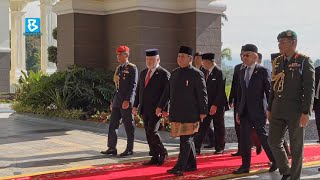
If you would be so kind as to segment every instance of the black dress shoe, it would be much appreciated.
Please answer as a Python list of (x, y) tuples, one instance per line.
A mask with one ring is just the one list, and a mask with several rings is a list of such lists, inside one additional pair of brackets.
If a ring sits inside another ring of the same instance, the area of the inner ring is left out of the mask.
[(281, 179), (282, 180), (286, 180), (290, 178), (290, 175), (283, 175)]
[(208, 145), (204, 146), (204, 148), (213, 148), (215, 146), (213, 145)]
[(105, 151), (103, 151), (99, 152), (102, 154), (109, 155), (117, 155), (117, 149), (110, 148)]
[(241, 156), (239, 152), (235, 152), (237, 153), (232, 153), (231, 156)]
[(278, 168), (275, 162), (274, 161), (269, 169), (269, 172), (273, 172), (277, 170)]
[(168, 153), (166, 151), (165, 154), (161, 154), (159, 157), (158, 164), (159, 166), (164, 164), (164, 163), (168, 157)]
[(157, 164), (159, 163), (151, 160), (143, 163), (141, 164), (145, 166)]
[(183, 171), (179, 170), (175, 169), (177, 168), (174, 168), (167, 170), (167, 173), (173, 174), (177, 176), (183, 176)]
[(260, 145), (261, 146), (257, 146), (256, 149), (256, 153), (257, 155), (261, 154), (262, 150), (262, 146)]
[(216, 154), (223, 154), (224, 150), (217, 150), (213, 153)]
[(129, 150), (125, 150), (124, 152), (120, 154), (120, 157), (124, 157), (128, 156), (133, 155), (133, 151)]
[(249, 173), (249, 168), (245, 168), (241, 167), (240, 168), (234, 171), (233, 170), (233, 174), (238, 174)]
[(150, 165), (158, 164), (159, 158), (158, 156), (152, 156), (151, 160), (146, 162), (142, 163), (142, 165), (147, 165), (145, 166)]
[(172, 174), (176, 171), (178, 170), (176, 168), (172, 168), (172, 169), (167, 170), (167, 174), (168, 173)]

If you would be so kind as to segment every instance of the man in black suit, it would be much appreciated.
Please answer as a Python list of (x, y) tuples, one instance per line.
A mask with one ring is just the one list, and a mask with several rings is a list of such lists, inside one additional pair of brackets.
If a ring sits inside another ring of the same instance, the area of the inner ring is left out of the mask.
[(206, 117), (200, 124), (199, 132), (196, 137), (195, 144), (196, 150), (198, 154), (200, 154), (200, 150), (204, 139), (207, 132), (210, 127), (211, 122), (213, 119), (214, 130), (215, 150), (215, 154), (222, 154), (224, 150), (225, 146), (225, 136), (226, 132), (225, 130), (224, 115), (226, 102), (225, 83), (225, 78), (223, 75), (222, 71), (216, 64), (214, 60), (215, 54), (211, 53), (206, 53), (202, 55), (203, 62), (203, 66), (206, 71), (205, 77), (206, 81), (206, 85), (208, 94), (208, 107), (209, 113)]
[[(194, 61), (194, 67), (195, 67), (201, 71), (202, 71), (205, 75), (207, 70), (203, 68), (203, 61), (202, 57), (203, 53), (201, 52), (197, 52), (196, 54), (195, 52), (193, 63)], [(215, 143), (214, 142), (214, 132), (211, 126), (211, 124), (210, 123), (210, 128), (208, 128), (205, 140), (203, 140), (209, 144), (207, 145), (205, 145), (204, 148), (213, 148)], [(199, 152), (200, 154), (200, 151)]]
[[(165, 69), (159, 65), (160, 61), (159, 53), (158, 49), (147, 49), (146, 52), (146, 63), (147, 69), (145, 69), (141, 72), (137, 87), (135, 100), (132, 112), (134, 116), (138, 114), (142, 116), (148, 144), (150, 149), (149, 154), (153, 158), (149, 161), (143, 164), (146, 165), (151, 165), (155, 164), (162, 165), (166, 159), (168, 155), (166, 148), (162, 144), (160, 136), (158, 132), (160, 124), (160, 117), (156, 116), (155, 112), (160, 99), (163, 92), (169, 81), (170, 73)], [(165, 108), (164, 111), (168, 111)]]
[(319, 140), (316, 142), (320, 143), (320, 82), (319, 84), (320, 76), (320, 66), (316, 68), (315, 69), (315, 93), (313, 109), (315, 113), (316, 122), (318, 133)]
[(199, 70), (191, 65), (193, 58), (193, 49), (185, 46), (181, 46), (178, 54), (177, 61), (179, 67), (172, 72), (169, 82), (169, 86), (167, 86), (162, 96), (156, 112), (157, 115), (160, 115), (163, 109), (170, 100), (169, 117), (171, 124), (171, 137), (180, 137), (180, 150), (177, 163), (172, 169), (166, 171), (177, 176), (182, 176), (185, 171), (197, 171), (196, 155), (194, 143), (194, 134), (199, 130), (199, 121), (202, 121), (206, 116), (208, 112), (207, 105), (207, 91), (203, 73)]
[[(230, 155), (235, 156), (240, 156), (241, 154), (241, 149), (240, 145), (241, 141), (240, 134), (240, 123), (239, 125), (236, 121), (237, 103), (238, 105), (237, 91), (239, 84), (239, 73), (241, 69), (245, 68), (245, 64), (243, 63), (239, 63), (241, 64), (236, 65), (234, 69), (234, 72), (232, 82), (231, 89), (229, 97), (229, 106), (232, 108), (234, 108), (234, 124), (237, 138), (238, 146), (238, 151), (235, 153)], [(254, 129), (251, 130), (252, 133), (251, 133), (253, 145), (257, 146), (256, 147), (256, 151), (257, 155), (261, 153), (262, 149), (260, 141), (257, 138), (257, 137), (256, 133)], [(243, 46), (242, 45), (240, 56), (242, 62), (243, 60), (242, 54), (243, 52)]]
[(251, 155), (251, 149), (250, 132), (253, 127), (255, 128), (259, 139), (269, 159), (272, 163), (269, 172), (274, 172), (277, 168), (276, 163), (267, 141), (268, 136), (266, 130), (266, 106), (264, 102), (264, 99), (269, 97), (270, 90), (271, 86), (271, 74), (269, 70), (257, 64), (258, 52), (258, 48), (252, 44), (248, 44), (243, 47), (243, 60), (246, 65), (245, 69), (240, 70), (239, 77), (238, 99), (239, 101), (237, 109), (237, 121), (240, 125), (241, 148), (242, 164), (239, 169), (232, 173), (237, 174), (248, 173), (250, 169)]

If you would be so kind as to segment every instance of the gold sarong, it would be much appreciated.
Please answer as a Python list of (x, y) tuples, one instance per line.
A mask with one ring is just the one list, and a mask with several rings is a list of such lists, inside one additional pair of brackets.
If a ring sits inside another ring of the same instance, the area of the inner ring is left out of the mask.
[(185, 135), (191, 135), (197, 132), (198, 132), (199, 128), (199, 122), (191, 123), (172, 122), (171, 123), (171, 129), (170, 136), (173, 137), (179, 137)]

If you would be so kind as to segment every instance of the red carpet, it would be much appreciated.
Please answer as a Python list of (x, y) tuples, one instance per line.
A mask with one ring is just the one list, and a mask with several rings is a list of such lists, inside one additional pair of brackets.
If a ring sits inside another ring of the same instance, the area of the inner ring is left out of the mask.
[[(78, 170), (59, 172), (28, 177), (16, 178), (13, 180), (57, 180), (64, 180), (68, 179), (77, 180), (107, 180), (111, 179), (122, 180), (135, 180), (152, 179), (156, 180), (169, 179), (201, 179), (229, 174), (240, 166), (241, 162), (241, 157), (232, 157), (229, 152), (221, 155), (205, 154), (197, 157), (198, 171), (185, 173), (183, 177), (176, 177), (165, 172), (167, 170), (173, 167), (176, 161), (176, 158), (169, 158), (163, 166), (143, 166), (141, 161), (129, 163), (117, 164)], [(320, 161), (320, 145), (310, 145), (305, 147), (304, 162), (309, 162)], [(251, 170), (255, 170), (259, 169), (268, 168), (268, 160), (264, 152), (260, 156), (255, 155), (253, 150), (251, 166)]]

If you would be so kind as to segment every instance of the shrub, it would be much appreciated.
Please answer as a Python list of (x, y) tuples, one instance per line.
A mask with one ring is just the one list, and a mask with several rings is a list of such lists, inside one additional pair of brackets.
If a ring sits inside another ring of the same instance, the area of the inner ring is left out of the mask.
[(47, 50), (48, 52), (48, 61), (53, 63), (57, 64), (57, 47), (55, 46), (49, 46)]
[[(16, 98), (17, 102), (19, 102), (20, 106), (26, 107), (29, 112), (31, 108), (34, 113), (46, 114), (48, 109), (59, 111), (61, 114), (66, 110), (84, 110), (85, 112), (94, 110), (97, 111), (107, 111), (109, 108), (109, 102), (112, 100), (115, 89), (113, 82), (113, 71), (94, 70), (76, 66), (74, 66), (69, 68), (69, 70), (62, 72), (57, 72), (49, 76), (40, 72), (35, 73), (31, 70), (29, 76), (24, 72), (17, 85)], [(16, 106), (12, 106), (17, 108)]]
[(51, 117), (57, 117), (67, 119), (78, 119), (85, 113), (81, 110), (71, 109), (70, 110), (66, 109), (58, 110), (51, 110), (45, 107), (32, 108), (29, 106), (25, 106), (18, 102), (14, 102), (11, 106), (16, 112), (21, 113), (31, 113), (41, 115), (45, 115)]

